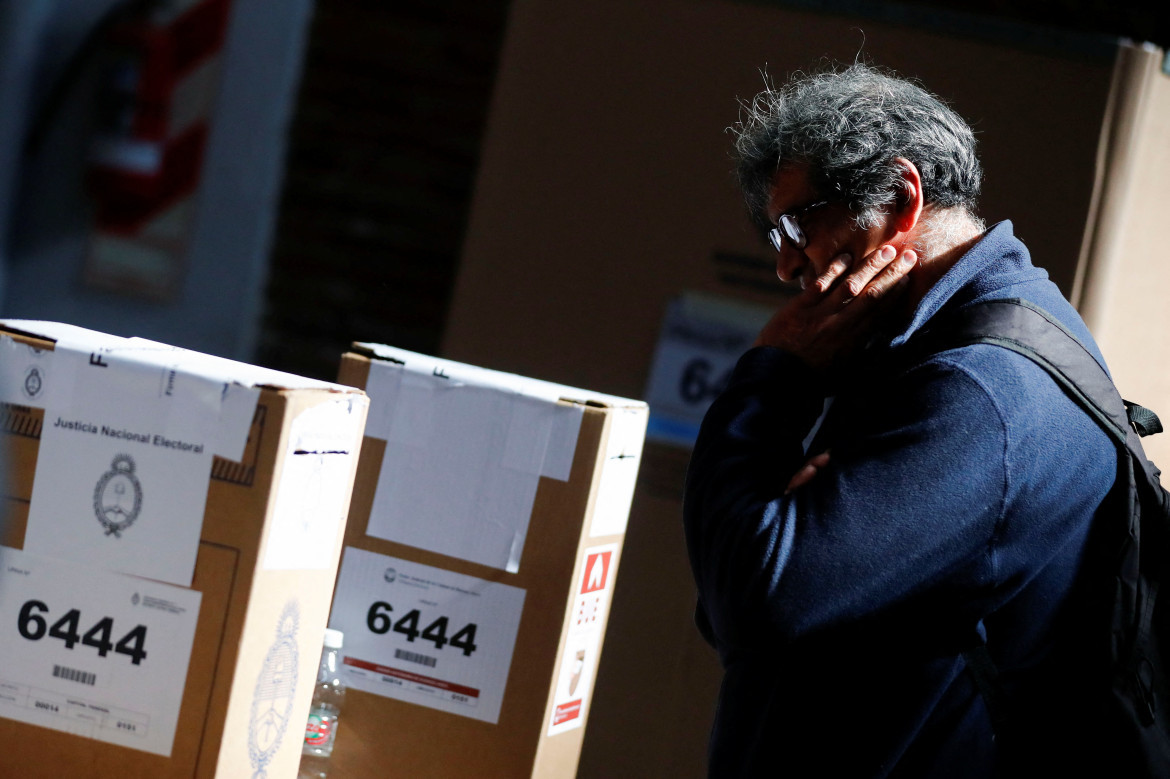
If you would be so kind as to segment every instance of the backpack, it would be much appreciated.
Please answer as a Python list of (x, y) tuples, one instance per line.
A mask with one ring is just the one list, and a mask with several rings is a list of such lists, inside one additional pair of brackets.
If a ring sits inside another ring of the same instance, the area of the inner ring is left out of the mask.
[[(1069, 681), (1083, 687), (1085, 696), (1095, 695), (1093, 721), (1085, 724), (1098, 756), (1105, 755), (1112, 776), (1170, 776), (1170, 605), (1157, 598), (1160, 586), (1170, 573), (1170, 494), (1160, 485), (1158, 469), (1146, 458), (1139, 437), (1162, 430), (1155, 413), (1122, 399), (1107, 373), (1075, 336), (1041, 308), (1016, 298), (975, 303), (951, 313), (922, 336), (936, 350), (980, 343), (1000, 346), (1027, 357), (1045, 370), (1110, 436), (1118, 448), (1118, 477), (1110, 504), (1118, 517), (1108, 518), (1103, 537), (1102, 562), (1116, 581), (1113, 593), (1097, 593), (1111, 624), (1090, 625), (1102, 643), (1101, 657), (1108, 656), (1108, 668), (1085, 669), (1084, 677)], [(983, 697), (996, 732), (1011, 714), (1010, 705), (997, 681), (998, 673), (984, 644), (964, 653), (968, 669)]]

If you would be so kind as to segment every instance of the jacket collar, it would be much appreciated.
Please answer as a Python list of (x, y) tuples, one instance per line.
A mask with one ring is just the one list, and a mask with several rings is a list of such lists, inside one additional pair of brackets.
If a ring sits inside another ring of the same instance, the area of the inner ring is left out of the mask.
[(906, 327), (888, 342), (889, 347), (896, 347), (904, 343), (942, 310), (960, 307), (981, 298), (996, 297), (995, 292), (1021, 282), (1048, 277), (1046, 272), (1032, 265), (1029, 252), (1023, 243), (1014, 236), (1012, 223), (1006, 220), (996, 224), (986, 232), (977, 244), (961, 257), (923, 297)]

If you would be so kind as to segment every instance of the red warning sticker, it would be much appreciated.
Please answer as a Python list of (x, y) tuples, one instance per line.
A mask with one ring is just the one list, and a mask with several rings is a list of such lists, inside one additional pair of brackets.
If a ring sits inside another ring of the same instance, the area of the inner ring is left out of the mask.
[(568, 634), (557, 669), (557, 682), (548, 732), (552, 736), (582, 726), (587, 716), (601, 644), (602, 629), (613, 587), (618, 548), (618, 544), (607, 544), (585, 549), (578, 592), (568, 626)]
[(571, 720), (576, 719), (580, 716), (582, 700), (578, 699), (564, 704), (558, 705), (554, 711), (553, 726), (558, 725)]
[(608, 585), (609, 575), (614, 550), (610, 550), (588, 554), (584, 568), (584, 576), (580, 593), (586, 594), (606, 589)]

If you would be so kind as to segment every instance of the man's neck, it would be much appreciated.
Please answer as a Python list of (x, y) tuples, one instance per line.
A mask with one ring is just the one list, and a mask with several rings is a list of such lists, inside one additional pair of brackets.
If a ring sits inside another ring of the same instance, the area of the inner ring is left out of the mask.
[(911, 235), (906, 245), (918, 251), (919, 259), (917, 265), (909, 274), (909, 286), (898, 308), (897, 319), (906, 322), (912, 317), (919, 303), (947, 272), (983, 237), (984, 229), (982, 223), (957, 208), (925, 214), (917, 229)]
[(911, 272), (906, 304), (910, 314), (930, 290), (983, 236), (984, 228), (980, 221), (975, 219), (965, 212), (957, 209), (925, 214), (922, 222), (909, 243), (919, 254), (918, 264)]

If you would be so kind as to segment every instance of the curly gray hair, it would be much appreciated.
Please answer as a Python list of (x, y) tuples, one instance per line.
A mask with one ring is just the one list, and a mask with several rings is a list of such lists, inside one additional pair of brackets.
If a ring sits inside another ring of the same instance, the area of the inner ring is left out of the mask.
[(939, 208), (959, 208), (974, 219), (982, 172), (975, 150), (975, 138), (967, 123), (935, 96), (916, 84), (860, 62), (841, 70), (795, 75), (780, 89), (769, 87), (741, 106), (740, 121), (730, 129), (735, 135), (739, 181), (752, 216), (761, 226), (769, 226), (766, 214), (774, 174), (788, 165), (807, 165), (811, 184), (822, 197), (841, 200), (850, 208), (860, 228), (876, 225), (884, 209), (895, 201), (901, 185), (901, 170), (894, 160), (900, 157), (910, 160), (919, 169), (925, 203)]

